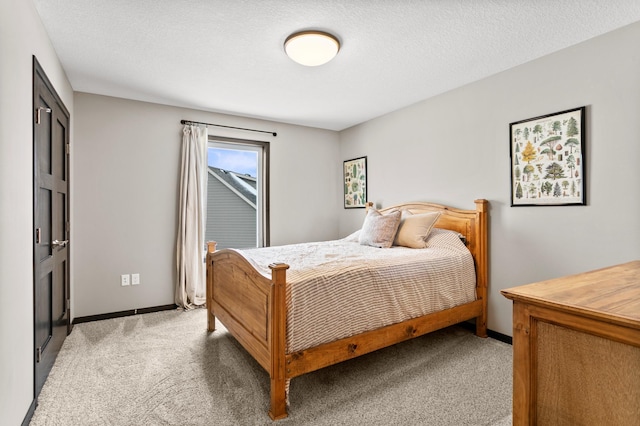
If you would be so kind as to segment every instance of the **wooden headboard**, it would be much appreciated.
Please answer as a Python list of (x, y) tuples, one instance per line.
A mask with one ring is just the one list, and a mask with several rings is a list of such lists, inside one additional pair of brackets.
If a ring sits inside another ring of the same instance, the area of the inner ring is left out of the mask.
[[(442, 213), (435, 225), (436, 228), (448, 229), (460, 233), (464, 238), (465, 243), (473, 256), (476, 268), (478, 296), (486, 299), (486, 292), (488, 276), (488, 246), (487, 242), (488, 222), (488, 201), (484, 199), (478, 199), (474, 201), (476, 206), (476, 210), (465, 210), (437, 204), (422, 202), (412, 202), (395, 205), (379, 209), (381, 213), (397, 210), (407, 210), (414, 214), (433, 212), (438, 211)], [(374, 204), (369, 202), (366, 207), (370, 207)]]

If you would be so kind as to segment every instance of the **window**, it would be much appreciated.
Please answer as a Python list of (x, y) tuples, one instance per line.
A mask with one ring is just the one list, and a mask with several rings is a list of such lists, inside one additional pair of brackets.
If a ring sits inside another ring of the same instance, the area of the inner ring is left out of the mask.
[(269, 143), (265, 142), (242, 140), (218, 137), (210, 135), (208, 145), (207, 194), (207, 207), (205, 241), (217, 241), (217, 249), (228, 248), (249, 248), (267, 246), (269, 242), (268, 223), (268, 165)]

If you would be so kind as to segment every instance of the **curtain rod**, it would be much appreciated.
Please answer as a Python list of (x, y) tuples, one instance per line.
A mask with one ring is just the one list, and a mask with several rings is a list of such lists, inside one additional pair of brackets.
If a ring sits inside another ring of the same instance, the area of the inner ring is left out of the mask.
[(181, 124), (196, 124), (208, 126), (213, 126), (233, 129), (249, 131), (256, 132), (272, 134), (275, 138), (277, 135), (277, 133), (268, 131), (260, 130), (245, 128), (231, 126), (216, 124), (186, 120), (181, 120)]

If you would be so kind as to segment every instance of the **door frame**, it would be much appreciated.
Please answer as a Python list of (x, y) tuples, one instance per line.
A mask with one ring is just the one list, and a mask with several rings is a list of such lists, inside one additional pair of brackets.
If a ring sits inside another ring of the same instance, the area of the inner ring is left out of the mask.
[[(38, 279), (37, 270), (38, 259), (37, 254), (37, 241), (36, 234), (38, 205), (39, 178), (38, 151), (36, 135), (39, 115), (38, 100), (38, 80), (41, 80), (47, 89), (52, 95), (55, 101), (55, 107), (60, 109), (67, 121), (67, 130), (65, 134), (66, 177), (67, 190), (65, 203), (67, 240), (70, 236), (70, 200), (71, 190), (70, 171), (71, 167), (70, 156), (70, 137), (71, 117), (69, 112), (35, 56), (33, 54), (32, 81), (32, 166), (33, 191), (32, 236), (33, 255), (32, 262), (33, 280), (32, 284), (33, 298), (33, 382), (34, 401), (39, 393), (37, 387), (37, 348), (36, 329), (37, 313), (36, 288)], [(70, 302), (71, 298), (70, 273), (71, 254), (69, 246), (67, 256), (65, 271), (65, 284), (66, 335), (72, 332), (71, 309)]]

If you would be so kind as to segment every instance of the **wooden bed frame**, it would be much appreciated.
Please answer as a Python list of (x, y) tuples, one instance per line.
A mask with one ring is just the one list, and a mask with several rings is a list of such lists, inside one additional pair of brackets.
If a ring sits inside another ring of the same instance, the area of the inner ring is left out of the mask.
[(286, 380), (331, 365), (455, 324), (475, 318), (476, 334), (482, 337), (487, 337), (487, 258), (488, 200), (475, 200), (476, 210), (462, 210), (442, 205), (418, 202), (398, 205), (379, 210), (383, 212), (395, 209), (406, 209), (415, 214), (437, 211), (443, 212), (435, 226), (456, 231), (463, 235), (474, 259), (477, 280), (476, 289), (477, 300), (466, 304), (321, 345), (293, 353), (286, 353), (286, 329), (287, 307), (285, 301), (287, 264), (271, 263), (272, 278), (268, 279), (255, 270), (242, 256), (232, 250), (215, 251), (215, 242), (208, 243), (207, 264), (207, 288), (208, 332), (214, 331), (216, 317), (269, 374), (271, 383), (269, 416), (275, 420), (287, 417), (286, 394)]

